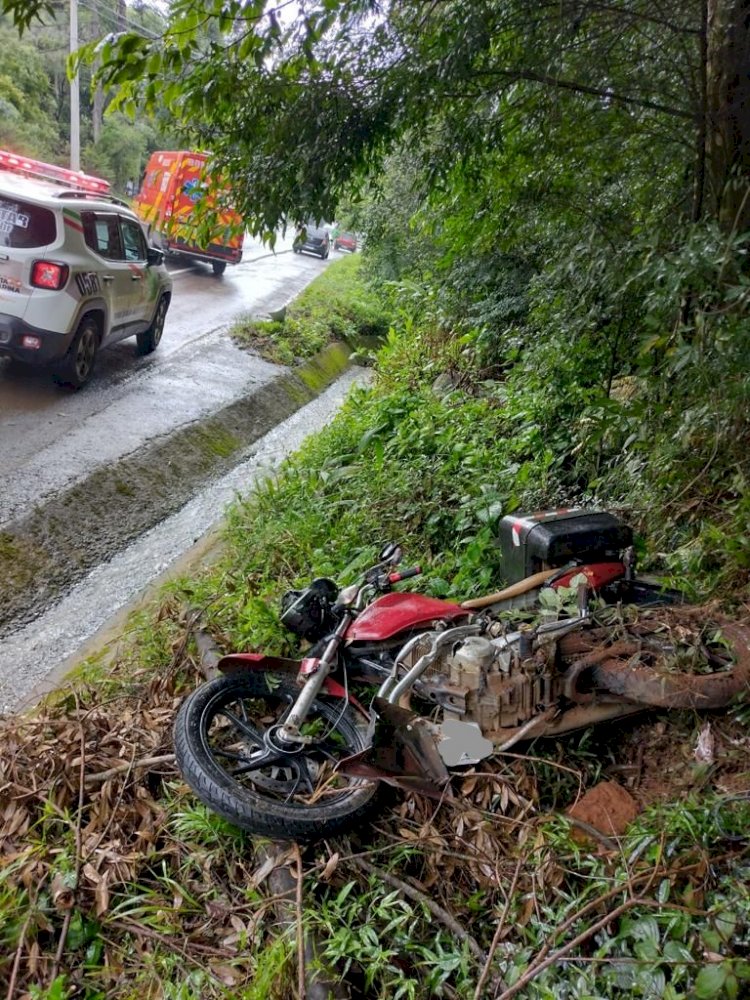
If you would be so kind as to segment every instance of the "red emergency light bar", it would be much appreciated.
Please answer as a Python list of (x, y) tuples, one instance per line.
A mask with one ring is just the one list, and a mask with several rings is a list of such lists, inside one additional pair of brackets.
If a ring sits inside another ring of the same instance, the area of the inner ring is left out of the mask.
[(0, 170), (5, 170), (34, 178), (47, 180), (79, 190), (101, 194), (109, 193), (111, 186), (108, 180), (15, 154), (4, 150), (0, 150)]

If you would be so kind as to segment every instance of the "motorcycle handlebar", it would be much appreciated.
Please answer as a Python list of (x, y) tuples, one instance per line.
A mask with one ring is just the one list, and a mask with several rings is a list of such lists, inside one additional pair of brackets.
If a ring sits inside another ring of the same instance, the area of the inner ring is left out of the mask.
[(420, 566), (413, 567), (391, 573), (388, 575), (388, 579), (391, 584), (394, 584), (401, 581), (421, 574), (422, 570)]

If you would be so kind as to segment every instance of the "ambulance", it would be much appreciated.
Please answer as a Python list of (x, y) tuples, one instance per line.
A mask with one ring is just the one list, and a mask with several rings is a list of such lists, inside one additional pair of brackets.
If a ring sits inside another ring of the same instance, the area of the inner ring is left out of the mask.
[[(140, 190), (134, 200), (134, 208), (143, 221), (151, 227), (152, 236), (166, 253), (210, 263), (216, 275), (222, 275), (228, 263), (236, 264), (241, 261), (244, 232), (243, 220), (230, 204), (227, 189), (213, 182), (206, 169), (209, 157), (205, 153), (186, 151), (157, 151), (151, 155), (141, 182)], [(208, 246), (200, 245), (199, 226), (195, 221), (196, 205), (200, 200), (211, 210), (218, 210), (216, 223)]]

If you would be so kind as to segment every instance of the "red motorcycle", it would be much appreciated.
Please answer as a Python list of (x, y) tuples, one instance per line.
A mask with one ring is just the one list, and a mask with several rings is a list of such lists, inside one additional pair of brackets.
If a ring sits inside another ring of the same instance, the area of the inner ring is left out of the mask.
[[(417, 594), (392, 592), (393, 585), (420, 574), (420, 568), (400, 570), (401, 548), (390, 543), (359, 582), (342, 590), (325, 578), (283, 596), (281, 619), (287, 627), (314, 644), (301, 661), (255, 653), (231, 653), (218, 663), (224, 675), (200, 687), (185, 700), (175, 721), (175, 758), (186, 781), (204, 803), (235, 825), (275, 838), (316, 839), (355, 823), (371, 806), (380, 780), (436, 797), (446, 794), (451, 769), (468, 767), (525, 739), (559, 734), (654, 707), (716, 708), (728, 705), (750, 681), (750, 630), (713, 616), (710, 624), (685, 605), (660, 610), (657, 622), (646, 613), (626, 614), (621, 603), (614, 626), (604, 612), (589, 610), (591, 586), (609, 598), (653, 604), (658, 598), (676, 600), (634, 574), (631, 533), (615, 519), (599, 512), (565, 511), (504, 519), (502, 534), (509, 546), (509, 573), (525, 577), (501, 592), (458, 604)], [(561, 588), (572, 583), (577, 605), (534, 626), (508, 627), (500, 611), (544, 585)], [(684, 660), (688, 646), (695, 670), (687, 673), (663, 671), (664, 661)]]

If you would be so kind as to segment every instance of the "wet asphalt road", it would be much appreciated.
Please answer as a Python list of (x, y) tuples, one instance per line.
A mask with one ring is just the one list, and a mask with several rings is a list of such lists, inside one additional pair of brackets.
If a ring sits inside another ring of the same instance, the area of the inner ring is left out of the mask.
[(100, 352), (93, 381), (77, 394), (56, 387), (47, 372), (21, 369), (4, 359), (0, 362), (0, 526), (29, 511), (47, 495), (77, 482), (97, 468), (134, 452), (149, 441), (192, 422), (271, 380), (277, 368), (235, 347), (224, 332), (233, 319), (242, 314), (264, 315), (284, 304), (321, 273), (327, 262), (283, 248), (274, 256), (258, 244), (247, 245), (243, 262), (217, 278), (206, 264), (179, 264), (171, 267), (174, 281), (173, 295), (160, 347), (150, 356), (138, 357), (133, 338)]

